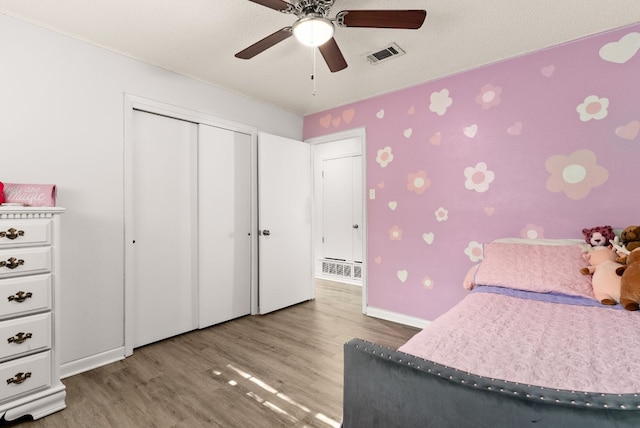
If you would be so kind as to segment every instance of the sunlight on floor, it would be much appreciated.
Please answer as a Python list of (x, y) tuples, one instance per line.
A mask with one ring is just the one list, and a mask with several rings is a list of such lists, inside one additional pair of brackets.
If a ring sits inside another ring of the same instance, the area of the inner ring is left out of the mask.
[[(312, 414), (314, 418), (332, 428), (339, 428), (341, 424), (321, 413), (312, 411), (309, 407), (299, 403), (290, 397), (280, 392), (265, 382), (253, 376), (247, 372), (228, 363), (227, 368), (243, 379), (259, 387), (265, 392), (283, 402), (279, 406), (272, 397), (271, 400), (264, 398), (250, 388), (249, 383), (247, 386), (249, 390), (246, 394), (248, 396), (280, 416), (292, 423), (299, 422), (302, 418), (296, 417), (294, 413), (298, 413), (302, 412), (305, 416)], [(238, 380), (230, 379), (226, 383), (235, 387), (240, 386)], [(217, 376), (224, 375), (221, 371), (216, 370), (212, 372)], [(290, 412), (284, 409), (287, 405), (293, 407)]]

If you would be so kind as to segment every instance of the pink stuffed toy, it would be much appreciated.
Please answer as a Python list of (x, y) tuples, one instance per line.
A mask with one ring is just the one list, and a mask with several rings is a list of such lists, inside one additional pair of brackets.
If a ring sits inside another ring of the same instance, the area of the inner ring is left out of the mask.
[(608, 225), (604, 226), (600, 226), (588, 229), (586, 228), (582, 230), (584, 236), (587, 243), (594, 247), (603, 246), (609, 246), (609, 241), (615, 238), (615, 234), (612, 227)]
[(595, 298), (601, 303), (605, 305), (614, 305), (620, 302), (621, 280), (615, 270), (623, 266), (616, 262), (617, 255), (615, 251), (607, 247), (594, 247), (594, 249), (584, 254), (584, 258), (589, 262), (590, 266), (583, 268), (580, 272), (585, 275), (592, 274), (592, 285)]
[(5, 202), (4, 191), (4, 185), (1, 181), (0, 184), (0, 203), (4, 203)]

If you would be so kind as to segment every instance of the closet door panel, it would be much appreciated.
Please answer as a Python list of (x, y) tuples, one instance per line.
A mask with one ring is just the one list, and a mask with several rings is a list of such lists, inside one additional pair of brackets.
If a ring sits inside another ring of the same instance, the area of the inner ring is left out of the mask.
[(134, 111), (134, 137), (132, 158), (133, 243), (134, 348), (191, 330), (196, 328), (196, 289), (194, 255), (194, 229), (192, 225), (196, 203), (192, 189), (195, 185), (193, 177), (197, 125), (181, 120), (140, 111)]
[(250, 314), (251, 306), (251, 136), (242, 133), (201, 124), (199, 128), (198, 143), (198, 188), (199, 326), (201, 328)]

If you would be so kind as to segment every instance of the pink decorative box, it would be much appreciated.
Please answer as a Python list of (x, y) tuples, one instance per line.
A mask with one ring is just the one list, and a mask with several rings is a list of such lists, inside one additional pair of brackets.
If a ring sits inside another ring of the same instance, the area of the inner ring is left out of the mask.
[(20, 184), (4, 183), (4, 189), (5, 203), (19, 203), (28, 206), (51, 207), (56, 206), (56, 185), (38, 184)]

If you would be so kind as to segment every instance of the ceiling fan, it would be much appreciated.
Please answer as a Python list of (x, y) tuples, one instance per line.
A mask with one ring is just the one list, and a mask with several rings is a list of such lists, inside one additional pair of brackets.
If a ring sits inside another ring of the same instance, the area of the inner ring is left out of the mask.
[(298, 0), (292, 3), (281, 0), (248, 0), (283, 13), (293, 14), (298, 17), (292, 26), (285, 27), (271, 34), (236, 54), (235, 57), (242, 59), (250, 59), (262, 52), (293, 35), (302, 43), (318, 48), (332, 73), (345, 69), (348, 65), (337, 43), (333, 37), (334, 31), (334, 24), (340, 27), (380, 28), (397, 29), (417, 29), (421, 27), (426, 17), (426, 10), (345, 10), (338, 12), (334, 19), (328, 17), (335, 0)]

